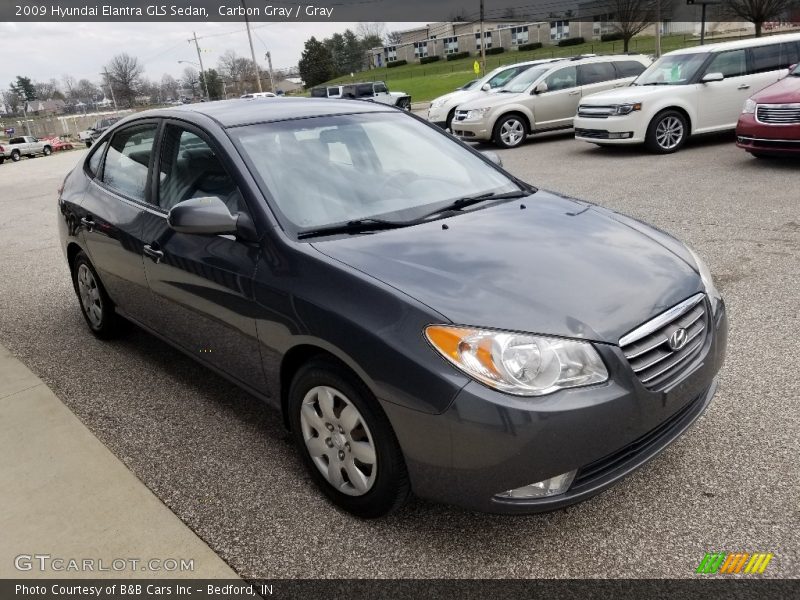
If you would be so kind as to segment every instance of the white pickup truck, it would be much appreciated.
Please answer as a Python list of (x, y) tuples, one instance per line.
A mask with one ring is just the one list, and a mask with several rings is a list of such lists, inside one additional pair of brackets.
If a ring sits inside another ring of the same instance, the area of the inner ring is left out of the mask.
[(52, 152), (52, 147), (49, 143), (41, 141), (34, 137), (30, 136), (21, 136), (12, 138), (6, 143), (0, 144), (0, 165), (8, 158), (15, 162), (19, 161), (23, 155), (32, 158), (38, 155), (49, 156)]

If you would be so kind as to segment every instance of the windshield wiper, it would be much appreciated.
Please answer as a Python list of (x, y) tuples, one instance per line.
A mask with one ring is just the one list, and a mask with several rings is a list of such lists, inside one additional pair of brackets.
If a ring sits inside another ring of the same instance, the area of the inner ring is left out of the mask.
[(349, 221), (345, 223), (338, 223), (302, 231), (298, 233), (298, 239), (338, 234), (343, 233), (361, 233), (369, 231), (399, 228), (414, 224), (411, 222), (403, 222), (391, 221), (374, 218), (363, 218)]
[(531, 189), (503, 193), (490, 192), (474, 196), (460, 198), (443, 207), (437, 209), (425, 214), (414, 221), (421, 222), (433, 216), (449, 212), (461, 210), (472, 205), (487, 201), (492, 201), (526, 197), (535, 192), (535, 188)]

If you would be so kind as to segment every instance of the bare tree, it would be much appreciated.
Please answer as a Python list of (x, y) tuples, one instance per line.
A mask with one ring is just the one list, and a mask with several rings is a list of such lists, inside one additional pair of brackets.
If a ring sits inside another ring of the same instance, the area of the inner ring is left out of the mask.
[(385, 34), (385, 42), (387, 46), (398, 45), (401, 41), (402, 35), (400, 31), (392, 31)]
[(111, 61), (105, 66), (108, 73), (109, 84), (113, 86), (114, 93), (118, 103), (124, 103), (129, 106), (133, 106), (137, 94), (140, 81), (144, 69), (139, 63), (138, 59), (125, 53), (121, 53), (113, 57)]
[(197, 70), (191, 66), (187, 66), (184, 70), (181, 79), (181, 84), (185, 87), (190, 89), (193, 97), (196, 95), (196, 89), (199, 83), (199, 75)]
[(180, 85), (178, 81), (170, 74), (163, 74), (160, 85), (162, 98), (166, 100), (174, 100), (178, 98)]
[(761, 37), (764, 23), (782, 16), (792, 8), (800, 6), (799, 0), (726, 0), (722, 8), (723, 12), (734, 17), (739, 18), (754, 24), (756, 37)]
[(383, 39), (385, 32), (385, 23), (379, 22), (359, 22), (356, 28), (356, 35), (362, 39), (371, 39), (376, 38)]
[(73, 92), (76, 98), (88, 103), (94, 100), (100, 91), (97, 85), (87, 79), (80, 79), (74, 87)]
[(63, 90), (66, 97), (70, 99), (75, 99), (75, 90), (76, 82), (75, 78), (69, 75), (63, 75), (62, 78)]
[(609, 0), (608, 7), (613, 16), (614, 21), (611, 26), (615, 32), (619, 33), (623, 42), (623, 51), (628, 52), (630, 40), (654, 22), (656, 10), (656, 2), (661, 0)]

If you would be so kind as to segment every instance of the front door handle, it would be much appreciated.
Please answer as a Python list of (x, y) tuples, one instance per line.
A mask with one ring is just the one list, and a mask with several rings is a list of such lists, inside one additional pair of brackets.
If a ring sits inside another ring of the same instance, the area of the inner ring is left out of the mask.
[(158, 265), (164, 256), (164, 252), (159, 250), (154, 249), (151, 245), (144, 245), (143, 249), (143, 253), (150, 258)]
[(93, 220), (91, 216), (87, 216), (89, 217), (82, 217), (80, 222), (90, 233), (96, 225), (95, 221)]
[(580, 91), (578, 90), (573, 91), (569, 92), (569, 96), (570, 94), (571, 96), (580, 94)]
[(750, 87), (750, 85), (746, 84), (742, 84), (736, 88), (740, 90), (749, 89)]

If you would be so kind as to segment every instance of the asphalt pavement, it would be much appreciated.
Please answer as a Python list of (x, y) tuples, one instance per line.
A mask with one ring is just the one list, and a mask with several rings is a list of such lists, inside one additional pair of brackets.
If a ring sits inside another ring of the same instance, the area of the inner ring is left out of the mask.
[(134, 328), (118, 341), (100, 342), (91, 336), (82, 319), (56, 235), (56, 190), (67, 170), (86, 154), (82, 151), (0, 165), (0, 342), (45, 381), (70, 410), (176, 514), (242, 577), (690, 577), (707, 551), (771, 552), (775, 555), (764, 577), (800, 577), (800, 470), (798, 466), (800, 418), (800, 161), (757, 161), (734, 147), (730, 135), (704, 139), (671, 156), (653, 156), (638, 150), (600, 149), (561, 135), (536, 139), (517, 149), (498, 152), (511, 172), (540, 187), (587, 199), (650, 222), (685, 240), (707, 259), (728, 304), (731, 329), (728, 354), (717, 396), (706, 414), (666, 452), (620, 484), (585, 503), (555, 513), (520, 517), (485, 515), (420, 501), (381, 521), (360, 521), (336, 510), (321, 497), (307, 477), (276, 412), (153, 337)]

